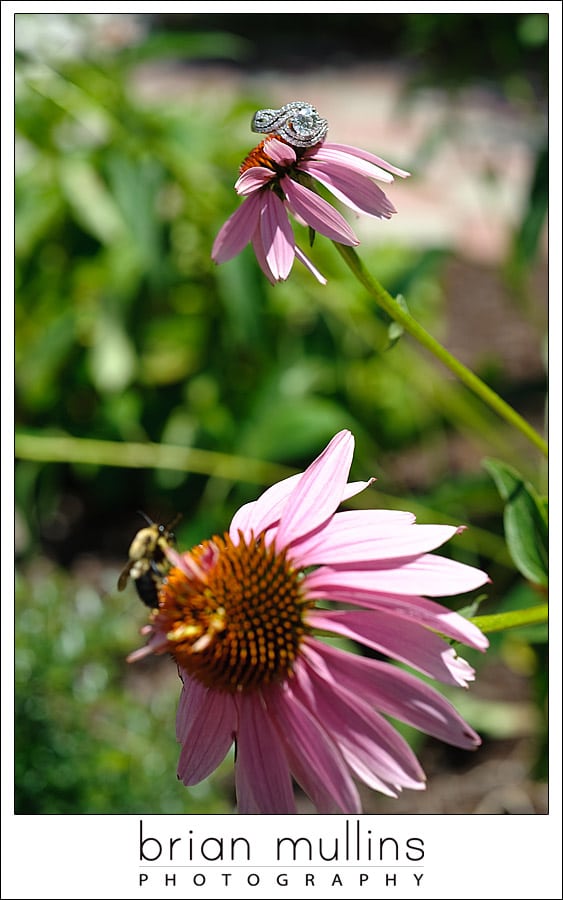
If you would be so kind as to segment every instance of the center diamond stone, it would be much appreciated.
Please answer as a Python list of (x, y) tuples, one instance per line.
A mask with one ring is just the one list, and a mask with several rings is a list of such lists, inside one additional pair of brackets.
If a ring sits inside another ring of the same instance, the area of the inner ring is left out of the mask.
[(310, 107), (304, 107), (299, 110), (296, 113), (292, 118), (292, 123), (295, 131), (305, 134), (310, 132), (317, 125), (317, 117)]

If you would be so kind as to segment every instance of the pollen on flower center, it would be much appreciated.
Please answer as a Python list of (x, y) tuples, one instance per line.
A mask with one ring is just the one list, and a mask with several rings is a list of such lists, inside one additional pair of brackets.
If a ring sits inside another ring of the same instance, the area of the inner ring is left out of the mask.
[(198, 546), (184, 557), (189, 574), (179, 567), (172, 568), (159, 594), (160, 605), (154, 616), (152, 628), (166, 638), (166, 647), (181, 668), (207, 686), (216, 690), (246, 692), (289, 676), (296, 659), (301, 641), (308, 630), (302, 619), (307, 602), (301, 589), (299, 572), (291, 567), (284, 553), (278, 553), (261, 539), (241, 540), (236, 546), (226, 534)]

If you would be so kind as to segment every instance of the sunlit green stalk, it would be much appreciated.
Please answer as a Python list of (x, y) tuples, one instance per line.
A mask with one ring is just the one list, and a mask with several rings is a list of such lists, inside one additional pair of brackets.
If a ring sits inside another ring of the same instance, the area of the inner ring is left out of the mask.
[[(238, 481), (266, 486), (296, 473), (295, 469), (275, 463), (265, 462), (213, 451), (153, 443), (125, 443), (61, 435), (57, 436), (19, 433), (15, 439), (15, 458), (44, 463), (63, 463), (99, 466), (103, 465), (128, 468), (165, 469), (201, 474), (233, 481)], [(483, 553), (501, 565), (512, 566), (503, 538), (473, 525), (470, 532), (472, 543), (471, 549)], [(452, 519), (452, 515), (445, 515), (411, 498), (408, 506), (419, 519), (448, 524)], [(379, 505), (393, 509), (403, 509), (405, 500), (383, 492), (378, 489), (377, 494)], [(364, 508), (357, 497), (348, 502), (355, 508)]]
[(546, 441), (536, 432), (534, 428), (494, 391), (450, 353), (430, 334), (367, 272), (357, 254), (353, 248), (334, 242), (335, 246), (355, 276), (381, 308), (434, 356), (459, 378), (471, 390), (502, 418), (516, 428), (527, 438), (546, 456), (549, 454)]
[(510, 628), (540, 624), (545, 624), (548, 620), (548, 604), (543, 604), (534, 607), (497, 614), (472, 617), (469, 620), (485, 633), (503, 631)]
[(56, 436), (44, 435), (18, 434), (15, 440), (15, 454), (17, 458), (51, 463), (60, 462), (133, 468), (155, 468), (176, 470), (208, 475), (220, 478), (256, 484), (267, 484), (288, 476), (295, 471), (281, 465), (207, 450), (154, 443), (126, 443), (74, 437), (67, 435)]

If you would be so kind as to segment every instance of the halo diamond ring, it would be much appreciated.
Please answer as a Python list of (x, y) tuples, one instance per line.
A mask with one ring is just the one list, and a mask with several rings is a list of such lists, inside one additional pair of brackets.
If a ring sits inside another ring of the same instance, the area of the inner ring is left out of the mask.
[(291, 145), (305, 148), (314, 146), (325, 138), (328, 130), (328, 121), (320, 116), (317, 111), (310, 103), (303, 101), (293, 101), (277, 109), (265, 109), (259, 110), (254, 114), (251, 125), (251, 130), (257, 133), (274, 134), (279, 136)]

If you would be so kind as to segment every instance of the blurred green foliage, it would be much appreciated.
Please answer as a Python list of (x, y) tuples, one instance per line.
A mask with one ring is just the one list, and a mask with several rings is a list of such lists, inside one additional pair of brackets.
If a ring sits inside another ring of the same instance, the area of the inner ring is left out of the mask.
[[(108, 602), (90, 582), (72, 579), (43, 560), (16, 579), (16, 604), (18, 623), (15, 651), (17, 704), (15, 717), (16, 737), (15, 775), (16, 781), (15, 813), (27, 814), (84, 814), (182, 813), (188, 811), (187, 791), (174, 777), (178, 753), (173, 730), (178, 680), (174, 667), (159, 660), (133, 668), (125, 662), (134, 632), (130, 597)], [(204, 781), (189, 797), (190, 813), (230, 813), (233, 807), (217, 776), (212, 784)], [(114, 572), (105, 574), (105, 590), (111, 591), (110, 579)]]
[[(218, 229), (238, 203), (232, 188), (240, 162), (251, 147), (248, 123), (262, 96), (202, 103), (197, 94), (143, 101), (134, 87), (136, 66), (149, 59), (203, 57), (243, 62), (250, 46), (241, 36), (225, 32), (156, 31), (150, 27), (121, 48), (92, 39), (93, 16), (67, 16), (61, 43), (45, 39), (51, 16), (18, 16), (27, 40), (16, 44), (16, 424), (21, 433), (196, 447), (296, 467), (304, 467), (336, 431), (348, 426), (357, 437), (354, 477), (378, 476), (380, 488), (358, 502), (414, 509), (421, 520), (470, 522), (473, 526), (449, 551), (492, 572), (491, 607), (520, 583), (502, 540), (502, 502), (490, 477), (478, 467), (456, 472), (451, 463), (451, 439), (458, 435), (476, 455), (498, 455), (533, 482), (543, 477), (534, 459), (483, 406), (396, 333), (344, 269), (329, 241), (315, 241), (315, 261), (330, 281), (323, 288), (297, 264), (289, 282), (272, 288), (261, 274), (250, 249), (219, 269), (210, 262), (210, 250)], [(181, 511), (180, 545), (188, 545), (225, 528), (235, 508), (257, 494), (255, 479), (237, 483), (222, 474), (22, 460), (16, 470), (18, 576), (16, 606), (16, 811), (23, 813), (101, 813), (230, 811), (218, 778), (189, 793), (175, 781), (174, 709), (179, 689), (173, 665), (163, 659), (141, 664), (137, 675), (124, 663), (144, 614), (131, 594), (116, 596), (115, 580), (142, 509), (162, 521)], [(411, 311), (431, 330), (441, 331), (445, 301), (440, 277), (448, 255), (441, 249), (379, 244), (362, 248), (362, 259), (392, 294), (404, 294)], [(531, 266), (537, 246), (538, 213), (529, 212), (530, 224), (514, 237), (525, 246), (516, 263)], [(411, 16), (409, 40), (428, 40), (419, 31), (441, 17)], [(530, 16), (514, 34), (538, 42), (541, 36)], [(416, 475), (393, 467), (399, 454), (414, 454)], [(100, 567), (92, 580), (76, 565), (86, 558)], [(514, 389), (497, 369), (495, 388)], [(543, 201), (538, 187), (531, 192), (536, 211)]]

